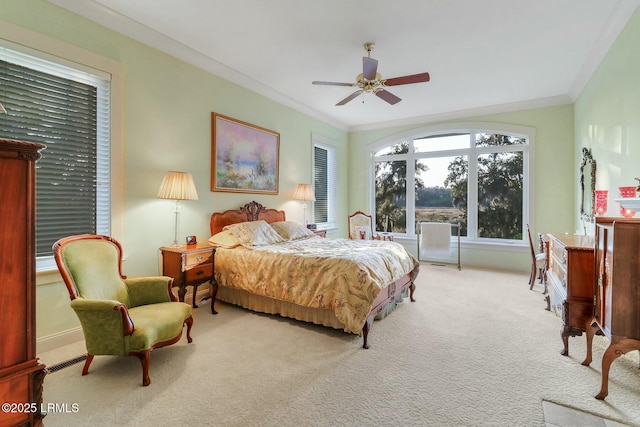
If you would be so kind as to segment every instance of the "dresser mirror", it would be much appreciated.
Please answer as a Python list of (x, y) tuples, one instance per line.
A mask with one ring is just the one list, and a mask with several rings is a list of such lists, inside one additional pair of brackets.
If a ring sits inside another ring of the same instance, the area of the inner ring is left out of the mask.
[(592, 157), (590, 149), (583, 147), (582, 152), (582, 160), (580, 168), (580, 180), (581, 200), (580, 211), (581, 217), (584, 221), (593, 222), (595, 215), (595, 197), (596, 175), (596, 162)]

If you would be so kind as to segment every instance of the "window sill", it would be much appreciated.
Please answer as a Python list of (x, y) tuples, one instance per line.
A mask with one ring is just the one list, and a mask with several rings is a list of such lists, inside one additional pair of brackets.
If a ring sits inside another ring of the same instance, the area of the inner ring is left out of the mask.
[(333, 223), (318, 223), (317, 226), (317, 230), (327, 231), (328, 232), (333, 231), (337, 231), (339, 228)]
[[(529, 251), (529, 245), (522, 242), (517, 242), (513, 241), (509, 242), (479, 241), (472, 241), (461, 239), (460, 244), (461, 248), (468, 249), (499, 250), (512, 249), (518, 251)], [(417, 246), (417, 235), (411, 236), (400, 234), (394, 234), (393, 236), (395, 241), (405, 245), (409, 245), (412, 244)], [(452, 246), (457, 244), (457, 238), (452, 238), (451, 242)]]

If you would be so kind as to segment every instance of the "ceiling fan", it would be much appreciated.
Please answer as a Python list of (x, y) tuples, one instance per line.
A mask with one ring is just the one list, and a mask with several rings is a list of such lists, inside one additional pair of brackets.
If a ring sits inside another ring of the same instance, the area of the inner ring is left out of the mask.
[(336, 106), (342, 106), (365, 92), (372, 93), (392, 105), (398, 103), (402, 99), (384, 89), (387, 87), (424, 82), (430, 81), (429, 72), (386, 79), (382, 79), (381, 75), (377, 71), (378, 61), (370, 57), (370, 52), (376, 47), (374, 43), (368, 42), (363, 45), (369, 56), (363, 58), (363, 72), (357, 76), (355, 83), (346, 83), (317, 81), (313, 81), (312, 84), (322, 85), (341, 86), (357, 87), (358, 90), (337, 103)]

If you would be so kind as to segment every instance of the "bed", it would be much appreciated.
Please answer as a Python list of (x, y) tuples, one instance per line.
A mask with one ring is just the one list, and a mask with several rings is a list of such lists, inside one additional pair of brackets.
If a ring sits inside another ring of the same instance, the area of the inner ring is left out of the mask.
[(215, 299), (259, 312), (274, 314), (363, 335), (363, 348), (369, 348), (368, 337), (374, 318), (383, 318), (392, 311), (398, 303), (407, 296), (414, 302), (415, 281), (419, 268), (419, 262), (398, 243), (378, 240), (325, 239), (301, 226), (286, 220), (284, 211), (269, 209), (254, 201), (246, 204), (239, 209), (213, 213), (210, 220), (211, 242), (216, 247), (214, 279), (212, 283), (211, 311), (215, 314)]

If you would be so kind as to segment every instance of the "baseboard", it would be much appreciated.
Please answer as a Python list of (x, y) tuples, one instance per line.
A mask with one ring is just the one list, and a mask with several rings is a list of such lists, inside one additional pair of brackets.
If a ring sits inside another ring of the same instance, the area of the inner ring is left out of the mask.
[(69, 330), (53, 334), (37, 339), (36, 346), (36, 354), (40, 354), (52, 350), (84, 340), (84, 336), (81, 327), (77, 327)]

